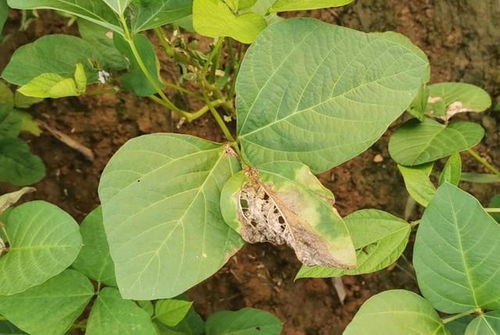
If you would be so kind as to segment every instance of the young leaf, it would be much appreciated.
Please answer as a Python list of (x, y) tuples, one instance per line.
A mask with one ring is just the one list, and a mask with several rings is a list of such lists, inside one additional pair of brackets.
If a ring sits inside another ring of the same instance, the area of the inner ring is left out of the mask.
[(168, 327), (163, 324), (164, 323), (158, 322), (155, 323), (160, 335), (205, 335), (205, 323), (196, 311), (192, 308), (191, 308), (184, 319), (180, 323), (174, 327)]
[(445, 183), (440, 187), (424, 213), (419, 226), (414, 249), (414, 264), (420, 289), (425, 297), (431, 302), (436, 309), (449, 314), (464, 312), (474, 308), (500, 309), (500, 259), (498, 255), (500, 251), (500, 246), (497, 242), (500, 238), (500, 227), (475, 198), (449, 183)]
[[(129, 45), (124, 38), (118, 35), (114, 35), (114, 42), (117, 49), (129, 60), (130, 66), (130, 71), (123, 76), (123, 87), (139, 96), (149, 96), (155, 94), (155, 90), (151, 85), (142, 71), (134, 56), (132, 51)], [(134, 41), (144, 63), (149, 72), (153, 76), (157, 86), (163, 88), (164, 86), (159, 77), (159, 64), (155, 52), (154, 47), (148, 38), (143, 35), (139, 34), (134, 36)]]
[(277, 0), (269, 10), (271, 12), (278, 12), (293, 11), (306, 10), (326, 8), (333, 7), (338, 7), (346, 5), (352, 2), (354, 0)]
[(165, 0), (161, 1), (153, 0), (134, 0), (132, 3), (135, 13), (132, 23), (132, 28), (135, 33), (159, 27), (176, 21), (191, 15), (192, 9), (192, 0)]
[(130, 4), (131, 0), (103, 0), (111, 9), (117, 13), (117, 14), (122, 15), (128, 6)]
[(23, 195), (36, 191), (36, 189), (31, 187), (25, 187), (17, 191), (0, 195), (0, 215), (2, 215), (4, 211), (19, 201)]
[(385, 212), (379, 210), (370, 209), (357, 211), (344, 218), (345, 221), (351, 235), (356, 252), (358, 265), (354, 270), (348, 270), (334, 269), (322, 267), (302, 267), (295, 278), (315, 278), (338, 277), (346, 275), (355, 275), (373, 272), (380, 270), (390, 265), (396, 261), (404, 250), (407, 244), (411, 229), (410, 225), (405, 221)]
[(233, 13), (227, 4), (222, 0), (193, 0), (193, 26), (196, 32), (202, 35), (215, 38), (227, 36), (231, 37), (243, 43), (252, 43), (263, 29), (267, 26), (266, 20), (261, 15), (254, 13), (247, 13), (239, 15)]
[(213, 274), (243, 245), (237, 233), (224, 224), (219, 207), (220, 190), (227, 179), (241, 168), (230, 148), (191, 136), (174, 134), (153, 134), (139, 137), (129, 141), (114, 155), (103, 172), (99, 188), (99, 195), (103, 206), (104, 224), (115, 268), (118, 285), (123, 296), (127, 298), (146, 300), (175, 297)]
[(413, 50), (394, 40), (393, 34), (368, 34), (310, 19), (292, 19), (270, 25), (249, 49), (241, 68), (237, 81), (237, 129), (244, 156), (253, 165), (280, 160), (300, 161), (309, 166), (314, 173), (325, 171), (346, 161), (364, 151), (378, 139), (392, 122), (408, 107), (418, 91), (427, 72), (428, 62)]
[(401, 166), (403, 165), (398, 165), (398, 169), (399, 169), (403, 177), (407, 191), (414, 200), (424, 207), (427, 207), (428, 203), (432, 200), (436, 192), (436, 189), (429, 177), (432, 171), (434, 162), (429, 163), (411, 167)]
[(282, 328), (282, 323), (277, 317), (267, 312), (260, 310), (249, 308), (244, 308), (236, 312), (228, 311), (224, 311), (213, 314), (208, 319), (206, 325), (206, 335), (251, 335), (255, 334), (270, 335), (277, 335), (281, 334)]
[(439, 179), (439, 186), (446, 182), (450, 183), (454, 185), (458, 185), (460, 181), (461, 177), (462, 169), (462, 165), (461, 158), (459, 153), (455, 153), (450, 156), (441, 173)]
[(431, 119), (425, 119), (422, 123), (416, 119), (412, 119), (401, 126), (392, 136), (389, 143), (389, 151), (392, 158), (401, 165), (412, 166), (418, 165), (434, 161), (473, 147), (481, 141), (484, 135), (484, 130), (480, 125), (470, 122), (454, 122), (447, 125), (443, 125)]
[[(310, 171), (308, 167), (298, 162), (282, 161), (261, 165), (254, 169), (249, 169), (236, 174), (224, 187), (221, 197), (221, 208), (225, 221), (234, 229), (239, 232), (244, 240), (250, 243), (268, 242), (277, 245), (286, 244), (294, 249), (298, 259), (305, 265), (335, 267), (350, 269), (356, 267), (356, 257), (354, 247), (346, 225), (333, 206), (333, 196)], [(239, 182), (234, 183), (233, 179)]]
[[(468, 112), (482, 112), (488, 109), (491, 105), (491, 98), (487, 92), (477, 86), (465, 83), (460, 83), (449, 82), (434, 84), (429, 86), (429, 101), (427, 113), (433, 116), (441, 116), (443, 119), (448, 120), (457, 113)], [(439, 113), (439, 110), (434, 109), (436, 104), (444, 106), (445, 110), (443, 114)]]
[(123, 30), (115, 13), (105, 4), (103, 0), (8, 0), (9, 7), (26, 10), (31, 9), (52, 9), (68, 13), (82, 18), (105, 27), (121, 34), (123, 34)]
[(21, 205), (9, 211), (1, 220), (5, 225), (9, 247), (7, 254), (0, 257), (0, 295), (13, 295), (24, 291), (30, 288), (41, 284), (60, 273), (70, 265), (76, 258), (81, 247), (82, 241), (77, 224), (71, 216), (56, 206), (42, 201), (33, 201)]
[(192, 306), (192, 302), (188, 301), (173, 299), (169, 299), (167, 300), (161, 300), (156, 303), (155, 314), (156, 318), (165, 325), (169, 327), (174, 327), (178, 325), (186, 316), (190, 310)]
[(38, 98), (55, 98), (53, 99), (72, 96), (78, 96), (85, 92), (86, 88), (87, 80), (83, 65), (77, 64), (74, 78), (65, 78), (55, 73), (44, 73), (34, 78), (28, 83), (20, 87), (17, 91), (26, 96)]
[(468, 326), (466, 330), (464, 335), (500, 335), (500, 311), (487, 312), (489, 313), (482, 314), (474, 319)]
[(461, 181), (465, 182), (478, 183), (500, 183), (500, 175), (489, 174), (473, 173), (472, 173), (465, 172), (461, 174)]
[(74, 268), (92, 279), (110, 286), (116, 286), (116, 282), (114, 269), (114, 265), (109, 253), (109, 248), (104, 229), (102, 215), (101, 207), (98, 207), (85, 218), (80, 226), (80, 230), (83, 241), (83, 246), (77, 258), (73, 264)]
[(29, 289), (21, 293), (9, 296), (0, 296), (0, 313), (13, 323), (18, 327), (32, 335), (57, 335), (64, 334), (81, 314), (89, 301), (94, 294), (94, 289), (91, 283), (85, 276), (74, 270), (66, 270), (57, 276), (50, 279), (41, 285)]
[(28, 145), (23, 141), (17, 138), (7, 138), (5, 139), (0, 139), (0, 181), (7, 182), (19, 186), (31, 185), (41, 180), (45, 175), (45, 167), (42, 160), (37, 156), (32, 154)]
[(47, 35), (40, 38), (34, 42), (23, 46), (17, 49), (4, 70), (2, 76), (5, 80), (13, 84), (20, 86), (27, 84), (35, 78), (41, 75), (49, 73), (57, 74), (63, 78), (74, 78), (76, 64), (80, 63), (84, 65), (89, 84), (97, 83), (97, 71), (92, 68), (91, 59), (99, 59), (91, 45), (87, 42), (77, 37), (66, 35)]
[(449, 335), (439, 316), (428, 301), (413, 292), (402, 290), (391, 290), (383, 292), (372, 297), (365, 302), (346, 329), (343, 334), (348, 335), (431, 335)]
[(148, 313), (132, 301), (123, 299), (117, 289), (113, 288), (104, 288), (99, 294), (93, 307), (90, 314), (85, 335), (158, 335)]

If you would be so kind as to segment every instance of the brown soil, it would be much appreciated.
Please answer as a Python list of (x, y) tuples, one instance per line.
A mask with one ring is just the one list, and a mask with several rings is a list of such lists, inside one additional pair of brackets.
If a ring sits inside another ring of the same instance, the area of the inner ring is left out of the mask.
[[(384, 290), (398, 288), (417, 290), (412, 268), (407, 259), (411, 259), (411, 247), (394, 267), (374, 274), (343, 278), (347, 296), (343, 306), (340, 302), (331, 279), (312, 279), (293, 281), (299, 265), (290, 249), (261, 244), (247, 246), (229, 261), (220, 272), (188, 292), (203, 317), (222, 309), (238, 309), (246, 306), (265, 309), (277, 315), (284, 323), (284, 334), (341, 334), (361, 304), (369, 297)], [(127, 140), (145, 133), (160, 132), (182, 132), (221, 142), (222, 137), (210, 116), (177, 128), (177, 121), (156, 104), (124, 93), (119, 94), (45, 101), (31, 109), (34, 116), (68, 135), (94, 151), (96, 158), (92, 163), (45, 132), (39, 137), (26, 137), (35, 153), (41, 156), (47, 166), (47, 177), (35, 186), (38, 190), (30, 199), (41, 199), (57, 204), (79, 220), (98, 205), (97, 189), (100, 174), (112, 154)], [(360, 2), (345, 9), (316, 11), (299, 15), (316, 17), (326, 21), (368, 31), (392, 29), (404, 33), (427, 52), (433, 65), (433, 81), (466, 80), (484, 86), (498, 99), (499, 93), (496, 50), (485, 50), (481, 62), (476, 62), (477, 55), (469, 59), (467, 40), (472, 38), (458, 26), (450, 31), (440, 30), (435, 21), (440, 9), (429, 1), (412, 1), (381, 0)], [(402, 180), (387, 151), (387, 135), (364, 154), (320, 176), (321, 181), (335, 193), (338, 208), (342, 216), (363, 208), (378, 208), (403, 217), (407, 196)], [(14, 49), (45, 34), (54, 33), (75, 33), (75, 28), (65, 26), (64, 21), (54, 13), (41, 11), (41, 18), (37, 20), (24, 32), (17, 31), (19, 17), (13, 12), (6, 29), (14, 35), (2, 48), (0, 55), (0, 70), (5, 65)], [(500, 115), (491, 113), (469, 117), (483, 124), (487, 130), (487, 136), (478, 150), (499, 165), (500, 159), (498, 123)], [(474, 194), (484, 203), (499, 190), (492, 186), (463, 184), (464, 188)], [(486, 172), (474, 161), (464, 155), (465, 170)], [(167, 59), (161, 59), (165, 76), (175, 75), (175, 66)], [(0, 192), (14, 190), (10, 185), (0, 185)], [(420, 217), (419, 209), (415, 209), (412, 218)], [(194, 110), (199, 106), (187, 104), (186, 109)]]

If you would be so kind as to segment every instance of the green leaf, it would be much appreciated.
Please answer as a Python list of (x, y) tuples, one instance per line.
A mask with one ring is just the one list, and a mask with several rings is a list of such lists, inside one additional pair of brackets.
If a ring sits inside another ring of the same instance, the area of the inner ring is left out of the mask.
[(231, 175), (240, 169), (238, 161), (228, 147), (187, 135), (169, 134), (154, 134), (139, 137), (129, 141), (114, 155), (102, 174), (99, 189), (99, 195), (103, 206), (104, 224), (115, 268), (119, 288), (124, 297), (140, 300), (148, 300), (175, 297), (215, 273), (243, 244), (239, 236), (224, 223), (219, 208), (219, 199), (222, 186)]
[(446, 328), (450, 333), (452, 335), (464, 335), (466, 329), (468, 325), (474, 318), (471, 316), (467, 316), (460, 318), (448, 323), (446, 323)]
[(346, 5), (352, 2), (354, 0), (277, 0), (270, 9), (271, 12), (277, 12), (294, 11), (305, 10), (326, 8), (333, 7), (338, 7)]
[(25, 112), (21, 112), (22, 117), (21, 130), (23, 132), (28, 132), (35, 136), (40, 136), (41, 132), (41, 130), (37, 121), (33, 119), (33, 117), (29, 114)]
[(49, 73), (57, 74), (63, 78), (74, 78), (76, 64), (80, 63), (84, 65), (89, 84), (97, 83), (97, 72), (92, 66), (92, 59), (99, 59), (91, 45), (82, 39), (73, 36), (65, 35), (46, 35), (31, 43), (24, 45), (16, 50), (2, 74), (3, 79), (11, 83), (20, 86), (27, 84), (35, 78), (41, 75)]
[(74, 268), (92, 279), (110, 286), (116, 286), (116, 282), (114, 269), (114, 265), (109, 252), (109, 248), (104, 229), (102, 215), (102, 210), (99, 206), (85, 218), (80, 226), (80, 230), (83, 241), (83, 246), (77, 258), (73, 264)]
[(372, 297), (365, 302), (346, 329), (343, 334), (348, 335), (432, 335), (449, 335), (438, 315), (429, 302), (413, 292), (402, 290), (392, 290), (383, 292)]
[(153, 317), (154, 315), (154, 310), (155, 308), (152, 301), (144, 300), (138, 300), (140, 301), (136, 301), (136, 302), (141, 308), (147, 312), (150, 317)]
[(113, 71), (118, 71), (126, 69), (128, 66), (128, 60), (118, 51), (113, 42), (113, 36), (108, 29), (91, 22), (83, 19), (79, 19), (78, 24), (79, 32), (82, 38), (94, 47), (100, 56), (100, 60), (103, 64), (98, 64), (99, 68), (112, 70)]
[(85, 335), (155, 335), (157, 334), (150, 317), (147, 312), (132, 301), (123, 299), (117, 289), (113, 288), (104, 288), (99, 294), (93, 307), (90, 314)]
[(65, 270), (76, 258), (81, 247), (82, 241), (77, 224), (71, 216), (56, 206), (42, 201), (33, 201), (21, 205), (11, 210), (2, 219), (5, 226), (10, 246), (7, 254), (0, 257), (0, 295), (13, 295), (24, 291), (30, 288), (41, 284)]
[(334, 269), (322, 267), (302, 267), (295, 278), (315, 278), (338, 277), (346, 275), (355, 275), (373, 272), (380, 270), (392, 264), (399, 258), (406, 247), (411, 230), (411, 226), (403, 220), (383, 211), (372, 209), (355, 211), (344, 219), (351, 235), (356, 252), (358, 265), (354, 270), (348, 270)]
[(424, 296), (433, 304), (436, 309), (449, 314), (465, 312), (474, 308), (500, 309), (500, 259), (498, 255), (500, 251), (500, 227), (491, 216), (487, 214), (478, 201), (473, 196), (446, 182), (438, 190), (435, 197), (429, 204), (421, 220), (416, 238), (413, 261), (420, 289)]
[(11, 323), (7, 321), (0, 321), (0, 334), (3, 335), (25, 335), (27, 334), (20, 330)]
[(186, 316), (177, 326), (173, 327), (166, 327), (162, 322), (157, 322), (156, 325), (161, 335), (205, 335), (205, 323), (196, 311), (192, 307)]
[(24, 95), (37, 98), (59, 98), (73, 96), (79, 96), (82, 92), (77, 87), (75, 80), (72, 78), (66, 78), (54, 73), (46, 73), (33, 78), (30, 82), (20, 87), (19, 92)]
[(465, 182), (478, 183), (500, 183), (500, 175), (489, 174), (473, 173), (472, 173), (465, 172), (461, 174), (461, 181)]
[(0, 1), (0, 40), (2, 37), (2, 31), (5, 23), (8, 17), (9, 8), (6, 1)]
[(0, 140), (6, 138), (16, 138), (20, 134), (23, 122), (23, 113), (15, 110), (2, 110), (0, 107)]
[(103, 0), (111, 9), (117, 13), (117, 14), (122, 15), (128, 6), (130, 4), (131, 0)]
[(468, 326), (466, 330), (464, 335), (500, 335), (500, 311), (492, 311), (494, 312), (489, 312), (481, 315), (474, 319)]
[(45, 175), (45, 167), (42, 160), (37, 156), (32, 154), (28, 145), (18, 138), (8, 138), (4, 139), (0, 139), (0, 181), (7, 182), (19, 186), (31, 185), (41, 180)]
[(252, 12), (239, 15), (232, 12), (223, 0), (193, 0), (193, 25), (196, 32), (202, 35), (215, 38), (227, 36), (231, 37), (243, 43), (252, 43), (263, 29), (267, 26), (266, 20), (260, 15)]
[(165, 325), (170, 327), (174, 327), (178, 325), (186, 316), (190, 310), (192, 306), (192, 302), (188, 301), (173, 299), (167, 300), (161, 300), (156, 303), (155, 314), (156, 318)]
[(403, 177), (407, 191), (414, 200), (424, 207), (427, 207), (428, 203), (432, 200), (436, 192), (436, 188), (435, 187), (429, 178), (433, 168), (434, 162), (429, 163), (411, 167), (401, 166), (403, 165), (398, 165), (398, 169), (399, 169)]
[(256, 168), (243, 171), (232, 177), (224, 187), (221, 197), (221, 209), (226, 223), (239, 232), (244, 240), (250, 243), (268, 242), (277, 245), (286, 244), (292, 248), (301, 262), (310, 266), (317, 265), (350, 269), (356, 266), (356, 257), (354, 247), (346, 225), (333, 206), (334, 198), (332, 193), (324, 187), (305, 165), (297, 162), (280, 161), (261, 165)]
[(18, 202), (21, 198), (23, 196), (26, 194), (36, 191), (36, 189), (31, 187), (25, 187), (17, 191), (4, 194), (0, 195), (0, 216), (7, 209)]
[(28, 97), (16, 91), (14, 95), (14, 101), (15, 107), (24, 109), (28, 108), (37, 103), (43, 101), (43, 99), (38, 98)]
[[(498, 194), (491, 198), (490, 203), (489, 201), (488, 207), (493, 208), (500, 208), (500, 194)], [(491, 215), (499, 224), (500, 222), (500, 213), (491, 213)]]
[(224, 311), (213, 314), (208, 319), (206, 323), (206, 335), (251, 335), (255, 334), (268, 335), (281, 335), (282, 327), (281, 321), (273, 315), (267, 312), (256, 309), (248, 308), (244, 308), (236, 312), (228, 311)]
[(133, 31), (138, 32), (155, 28), (168, 24), (174, 23), (176, 21), (191, 15), (192, 9), (192, 0), (165, 0), (161, 1), (153, 0), (134, 0), (132, 4), (135, 12), (135, 15), (133, 19), (132, 26)]
[[(429, 103), (427, 107), (427, 113), (434, 116), (442, 116), (446, 121), (457, 113), (468, 112), (482, 112), (491, 107), (491, 98), (487, 92), (477, 86), (465, 83), (450, 82), (434, 84), (429, 86)], [(439, 106), (436, 110), (436, 105), (440, 106), (444, 106), (444, 113), (440, 113)]]
[(412, 119), (401, 126), (392, 136), (389, 143), (389, 151), (392, 158), (398, 163), (402, 165), (413, 166), (431, 162), (468, 149), (478, 144), (482, 139), (484, 135), (484, 130), (480, 125), (470, 122), (454, 122), (447, 125), (443, 125), (431, 119), (427, 119), (421, 122), (416, 119)]
[(2, 81), (0, 81), (0, 112), (9, 111), (14, 107), (14, 96), (12, 92), (8, 86)]
[(377, 34), (368, 34), (310, 19), (292, 19), (270, 25), (249, 49), (241, 67), (237, 81), (237, 129), (244, 156), (253, 165), (280, 160), (300, 161), (309, 166), (314, 173), (325, 171), (358, 155), (378, 140), (387, 128), (410, 104), (420, 88), (429, 63), (411, 49), (394, 40), (393, 35)]
[(82, 18), (105, 27), (121, 34), (123, 34), (123, 30), (115, 13), (101, 0), (8, 0), (9, 7), (26, 10), (29, 9), (52, 9), (68, 13)]
[(82, 313), (85, 307), (94, 294), (94, 289), (90, 281), (83, 275), (73, 270), (66, 270), (57, 276), (50, 279), (43, 284), (18, 294), (10, 296), (0, 296), (0, 313), (21, 329), (32, 335), (60, 335), (65, 333)]
[(439, 185), (442, 185), (445, 181), (454, 185), (458, 185), (460, 181), (461, 177), (462, 169), (462, 163), (461, 158), (459, 153), (455, 153), (450, 156), (441, 172), (439, 179)]
[[(122, 77), (124, 89), (131, 91), (139, 96), (149, 96), (155, 94), (156, 90), (151, 85), (138, 64), (129, 45), (124, 38), (118, 35), (114, 35), (114, 42), (117, 49), (129, 60), (130, 66), (129, 72)], [(144, 63), (149, 72), (153, 76), (157, 86), (163, 88), (164, 86), (159, 77), (159, 64), (155, 52), (154, 47), (148, 38), (141, 34), (134, 35), (134, 41)]]

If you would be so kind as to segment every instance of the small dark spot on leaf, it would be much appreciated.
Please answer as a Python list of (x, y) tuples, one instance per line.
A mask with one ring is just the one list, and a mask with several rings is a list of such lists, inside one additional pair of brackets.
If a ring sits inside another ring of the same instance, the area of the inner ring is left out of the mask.
[(255, 329), (258, 331), (262, 330), (261, 329), (258, 325)]

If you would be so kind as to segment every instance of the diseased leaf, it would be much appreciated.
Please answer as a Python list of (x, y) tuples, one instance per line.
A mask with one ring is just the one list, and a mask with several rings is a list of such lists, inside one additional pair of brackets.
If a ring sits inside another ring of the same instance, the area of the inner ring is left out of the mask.
[(2, 74), (3, 79), (11, 83), (20, 86), (27, 84), (35, 78), (41, 75), (49, 73), (57, 74), (63, 78), (74, 78), (76, 64), (80, 63), (84, 65), (89, 84), (97, 83), (97, 72), (92, 66), (92, 59), (100, 59), (90, 44), (82, 39), (73, 36), (65, 35), (46, 35), (36, 40), (35, 42), (24, 45), (16, 50)]
[(8, 208), (17, 203), (21, 198), (23, 196), (26, 194), (36, 191), (36, 189), (31, 187), (25, 187), (17, 191), (0, 195), (0, 215)]
[(45, 167), (42, 160), (37, 156), (32, 154), (28, 145), (18, 138), (8, 138), (4, 139), (0, 139), (0, 181), (7, 182), (19, 186), (31, 185), (41, 180), (45, 175)]
[(113, 262), (110, 256), (108, 243), (106, 239), (103, 223), (101, 207), (98, 207), (85, 218), (80, 226), (80, 230), (83, 241), (83, 246), (78, 257), (73, 264), (74, 268), (92, 279), (110, 286), (116, 286), (116, 282)]
[(159, 27), (164, 25), (173, 23), (178, 20), (191, 15), (192, 9), (192, 0), (165, 0), (161, 1), (153, 0), (133, 0), (132, 4), (135, 14), (132, 23), (132, 28), (135, 32), (139, 32)]
[(373, 272), (380, 270), (394, 263), (400, 256), (406, 247), (411, 230), (411, 226), (403, 220), (383, 211), (371, 209), (357, 211), (344, 218), (346, 224), (351, 235), (356, 252), (357, 258), (357, 268), (350, 270), (335, 269), (322, 267), (302, 267), (295, 278), (315, 278), (338, 277), (346, 275), (355, 275)]
[(392, 136), (389, 143), (389, 151), (392, 158), (401, 165), (412, 166), (418, 165), (434, 161), (465, 150), (475, 146), (480, 142), (484, 135), (484, 129), (478, 124), (470, 122), (454, 122), (447, 125), (443, 125), (431, 119), (425, 119), (422, 123), (416, 119), (412, 119), (401, 126)]
[(251, 12), (239, 15), (234, 13), (223, 0), (193, 0), (193, 26), (196, 32), (202, 35), (215, 38), (227, 36), (231, 37), (243, 43), (252, 43), (263, 29), (267, 26), (266, 20), (261, 15)]
[(237, 129), (244, 156), (252, 166), (279, 160), (299, 161), (309, 166), (315, 174), (339, 165), (364, 151), (378, 139), (392, 122), (407, 109), (421, 86), (428, 67), (428, 62), (400, 42), (394, 40), (394, 34), (368, 34), (310, 19), (293, 19), (270, 25), (249, 49), (241, 67), (237, 81)]
[(26, 10), (29, 9), (50, 9), (62, 11), (82, 18), (105, 27), (121, 34), (123, 34), (123, 30), (121, 27), (117, 17), (111, 8), (108, 7), (103, 0), (8, 0), (9, 7)]
[(462, 163), (461, 158), (459, 153), (454, 153), (456, 154), (451, 155), (447, 161), (440, 175), (439, 180), (439, 185), (441, 185), (445, 182), (448, 182), (454, 185), (458, 185), (460, 181), (461, 177), (462, 169)]
[[(487, 92), (477, 86), (465, 83), (450, 82), (434, 84), (429, 86), (429, 103), (427, 107), (427, 113), (433, 116), (437, 116), (447, 120), (454, 116), (455, 114), (465, 112), (482, 112), (488, 109), (491, 105), (491, 98)], [(444, 111), (439, 110), (444, 106)]]
[(94, 289), (91, 283), (85, 276), (74, 270), (67, 270), (56, 276), (41, 285), (29, 289), (21, 293), (9, 296), (0, 296), (0, 313), (21, 329), (32, 335), (59, 335), (64, 334), (81, 314), (89, 301), (94, 294)]
[(472, 173), (465, 172), (461, 174), (461, 181), (465, 182), (478, 183), (500, 183), (500, 175), (489, 174), (473, 173)]
[(356, 256), (349, 232), (344, 222), (333, 206), (333, 195), (325, 188), (321, 184), (305, 165), (295, 162), (280, 161), (258, 166), (254, 169), (248, 169), (233, 176), (224, 188), (221, 197), (221, 209), (227, 224), (240, 233), (243, 239), (250, 243), (268, 242), (277, 245), (287, 244), (294, 250), (297, 257), (303, 264), (311, 266), (315, 265), (350, 269), (356, 267)]
[(155, 314), (156, 318), (165, 325), (170, 327), (174, 327), (178, 325), (186, 316), (192, 307), (192, 302), (188, 301), (173, 299), (166, 300), (161, 300), (156, 303)]
[[(152, 86), (142, 71), (133, 54), (133, 53), (125, 39), (118, 35), (114, 35), (114, 42), (116, 47), (128, 60), (130, 64), (130, 71), (122, 77), (124, 89), (131, 91), (139, 96), (149, 96), (155, 94), (156, 90)], [(148, 38), (142, 34), (134, 35), (134, 41), (144, 64), (154, 80), (155, 80), (158, 87), (163, 88), (164, 86), (159, 76), (159, 64), (155, 52), (154, 47)]]
[(495, 309), (500, 309), (500, 259), (498, 255), (500, 251), (500, 246), (497, 242), (500, 238), (500, 227), (488, 213), (483, 209), (478, 201), (472, 196), (449, 183), (444, 183), (439, 189), (427, 208), (421, 220), (417, 234), (414, 250), (414, 257), (413, 261), (420, 289), (424, 296), (440, 311), (451, 314), (464, 312), (474, 308)]
[(468, 326), (466, 330), (464, 335), (500, 335), (500, 311), (492, 311), (494, 312), (489, 312), (481, 315), (475, 318)]
[(354, 0), (276, 0), (273, 5), (270, 9), (271, 12), (277, 12), (294, 11), (305, 10), (326, 8), (333, 7), (338, 7), (346, 5), (352, 2)]
[(428, 203), (432, 200), (436, 192), (436, 188), (430, 179), (430, 175), (432, 171), (434, 163), (432, 162), (416, 166), (410, 167), (399, 165), (398, 164), (398, 168), (402, 175), (404, 180), (406, 189), (412, 198), (418, 203), (424, 207), (427, 207)]
[(209, 317), (206, 324), (206, 335), (255, 335), (259, 334), (266, 335), (277, 335), (281, 334), (282, 328), (281, 322), (278, 318), (271, 314), (261, 310), (250, 308), (244, 308), (236, 312), (228, 311), (224, 311), (213, 314)]
[(148, 313), (132, 301), (123, 299), (116, 288), (104, 288), (99, 294), (91, 311), (87, 325), (86, 335), (158, 335), (155, 329)]
[(237, 233), (224, 224), (219, 207), (220, 192), (227, 179), (241, 168), (233, 153), (228, 147), (190, 136), (174, 134), (154, 134), (139, 137), (129, 141), (115, 154), (103, 172), (99, 188), (99, 195), (102, 203), (105, 229), (115, 267), (118, 286), (124, 298), (147, 300), (175, 297), (213, 274), (243, 245)]
[(378, 294), (372, 297), (365, 302), (346, 329), (343, 334), (348, 335), (432, 335), (449, 335), (440, 318), (429, 302), (413, 292), (402, 290), (390, 290)]

